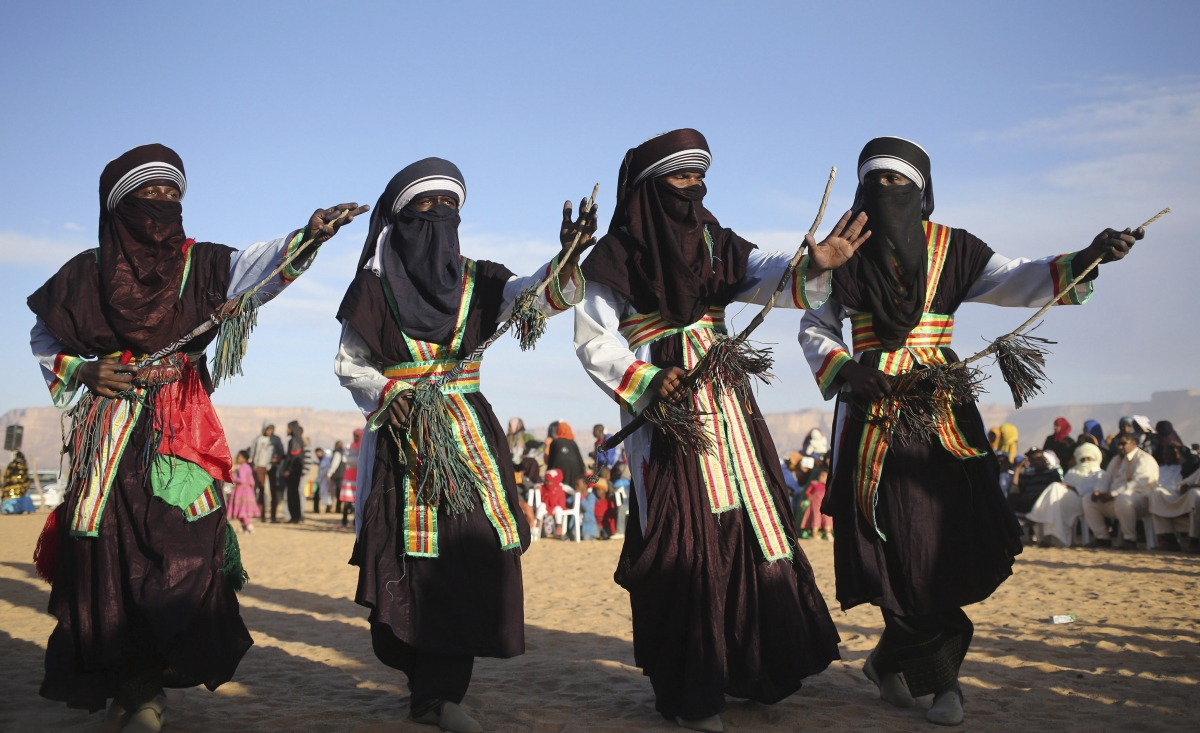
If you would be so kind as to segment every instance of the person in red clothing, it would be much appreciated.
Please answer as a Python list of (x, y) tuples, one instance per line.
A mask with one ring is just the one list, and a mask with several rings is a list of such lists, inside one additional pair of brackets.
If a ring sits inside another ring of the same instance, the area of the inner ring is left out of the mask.
[(815, 477), (808, 485), (805, 494), (808, 504), (802, 519), (800, 526), (801, 533), (808, 532), (814, 539), (819, 531), (821, 540), (832, 540), (831, 532), (833, 528), (833, 518), (821, 513), (821, 506), (825, 495), (828, 472), (826, 468), (819, 468)]
[(594, 510), (596, 521), (599, 528), (599, 535), (601, 539), (610, 539), (616, 532), (616, 505), (609, 497), (608, 479), (601, 477), (596, 479), (592, 489), (597, 499)]

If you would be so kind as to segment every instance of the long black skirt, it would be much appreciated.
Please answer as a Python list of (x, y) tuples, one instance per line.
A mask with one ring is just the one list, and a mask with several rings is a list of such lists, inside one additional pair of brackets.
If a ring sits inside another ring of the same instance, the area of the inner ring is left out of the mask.
[(722, 711), (726, 695), (772, 704), (798, 691), (803, 678), (821, 671), (839, 657), (837, 632), (807, 560), (799, 545), (778, 459), (768, 430), (752, 398), (746, 420), (755, 449), (766, 471), (772, 499), (794, 553), (793, 559), (766, 563), (753, 528), (742, 509), (713, 514), (696, 456), (668, 447), (656, 436), (652, 442), (647, 483), (647, 527), (641, 526), (636, 494), (630, 509), (625, 541), (615, 580), (631, 594), (635, 661), (650, 678), (656, 694), (656, 707), (665, 718), (700, 719)]
[[(43, 697), (93, 711), (105, 708), (107, 698), (116, 697), (122, 677), (149, 664), (163, 668), (162, 681), (165, 687), (186, 688), (203, 684), (211, 690), (231, 679), (240, 661), (253, 642), (241, 618), (236, 595), (220, 571), (228, 528), (224, 507), (194, 522), (186, 522), (180, 509), (155, 498), (140, 469), (151, 423), (147, 412), (140, 419), (122, 457), (101, 518), (98, 537), (71, 537), (68, 520), (59, 524), (57, 559), (48, 611), (58, 619), (47, 644), (45, 677), (39, 692)], [(66, 510), (68, 519), (79, 497), (71, 496)]]
[[(438, 558), (402, 556), (404, 496), (397, 488), (403, 468), (395, 441), (380, 431), (372, 474), (372, 489), (364, 507), (355, 507), (363, 512), (362, 525), (350, 564), (360, 567), (356, 602), (369, 608), (373, 636), (390, 635), (416, 650), (466, 656), (509, 658), (524, 653), (523, 587), (519, 550), (501, 550), (499, 538), (477, 499), (471, 511), (461, 515), (450, 515), (443, 505), (437, 513)], [(480, 392), (466, 395), (478, 417), (493, 456), (502, 468), (512, 464), (505, 434), (489, 404)], [(506, 498), (518, 524), (522, 548), (528, 548), (529, 530), (523, 513), (519, 509), (513, 472), (501, 470)], [(386, 665), (403, 671), (406, 661), (388, 652), (396, 645), (375, 643), (376, 656)]]

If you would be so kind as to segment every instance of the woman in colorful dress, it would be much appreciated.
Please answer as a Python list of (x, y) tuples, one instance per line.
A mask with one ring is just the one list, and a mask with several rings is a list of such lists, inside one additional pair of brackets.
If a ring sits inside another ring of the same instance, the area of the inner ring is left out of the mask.
[[(357, 272), (338, 313), (343, 329), (335, 371), (368, 419), (359, 455), (356, 506), (357, 539), (352, 562), (361, 569), (356, 601), (369, 608), (373, 648), (380, 661), (408, 675), (411, 719), (452, 731), (483, 730), (459, 705), (468, 689), (475, 657), (510, 658), (525, 651), (520, 554), (530, 541), (528, 523), (521, 511), (507, 435), (481, 391), (478, 361), (442, 387), (460, 470), (469, 472), (470, 480), (430, 497), (423, 487), (422, 456), (408, 430), (412, 391), (446, 373), (496, 331), (508, 317), (520, 292), (546, 278), (558, 258), (527, 277), (518, 277), (498, 263), (468, 259), (459, 252), (459, 213), (466, 199), (466, 183), (455, 164), (430, 157), (406, 167), (393, 178), (379, 199)], [(535, 304), (548, 317), (572, 308), (585, 289), (574, 255)], [(576, 235), (567, 204), (560, 236), (566, 247)], [(582, 221), (586, 241), (594, 229), (594, 215)]]

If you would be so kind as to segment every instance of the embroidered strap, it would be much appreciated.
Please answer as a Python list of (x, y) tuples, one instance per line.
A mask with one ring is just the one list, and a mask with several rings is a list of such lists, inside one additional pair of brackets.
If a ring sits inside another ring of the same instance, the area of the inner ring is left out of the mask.
[(710, 308), (700, 320), (686, 327), (671, 327), (658, 311), (650, 314), (637, 314), (621, 320), (618, 331), (626, 338), (630, 351), (639, 347), (669, 336), (697, 329), (716, 330), (721, 333), (726, 333), (724, 318), (725, 308), (721, 306), (715, 306)]
[[(864, 426), (854, 478), (858, 503), (863, 516), (870, 518), (873, 526), (882, 539), (887, 539), (879, 529), (875, 512), (878, 499), (878, 486), (888, 446), (888, 437), (880, 427), (867, 422)], [(917, 364), (928, 366), (937, 366), (947, 363), (941, 347), (913, 347), (885, 353), (881, 357), (878, 369), (887, 375), (895, 375), (912, 368)], [(950, 418), (938, 423), (938, 433), (940, 442), (955, 458), (962, 459), (972, 458), (984, 455), (984, 451), (975, 448), (970, 445), (952, 412)], [(871, 417), (879, 416), (881, 407), (877, 404), (872, 407)]]
[(72, 469), (89, 471), (88, 478), (76, 503), (71, 522), (70, 533), (75, 536), (98, 536), (100, 522), (114, 478), (131, 434), (143, 409), (141, 401), (142, 389), (135, 389), (139, 397), (138, 401), (121, 399), (96, 401), (91, 409), (102, 413), (85, 417), (88, 427), (76, 426), (72, 430), (100, 430), (99, 445), (94, 454), (73, 456), (73, 461), (87, 461), (91, 463), (85, 467), (74, 465)]
[[(953, 332), (954, 316), (930, 313), (924, 313), (919, 323), (909, 334), (903, 347), (938, 347), (950, 345)], [(852, 333), (854, 354), (872, 350), (882, 350), (883, 346), (873, 327), (873, 313), (866, 312), (851, 314)]]
[[(404, 363), (385, 368), (383, 374), (390, 379), (396, 379), (409, 384), (415, 384), (428, 380), (436, 381), (454, 369), (458, 365), (458, 360), (446, 359)], [(475, 361), (469, 364), (459, 375), (441, 387), (443, 394), (479, 392), (481, 361)]]
[[(476, 476), (483, 510), (497, 532), (502, 549), (514, 549), (520, 545), (517, 521), (508, 504), (499, 466), (487, 442), (479, 416), (463, 395), (479, 391), (480, 361), (473, 362), (454, 380), (443, 386), (442, 390), (461, 458)], [(451, 343), (444, 345), (415, 340), (404, 334), (405, 343), (416, 360), (391, 366), (383, 371), (386, 377), (415, 385), (427, 380), (436, 380), (455, 367), (464, 338), (467, 317), (475, 283), (475, 261), (462, 258), (463, 280), (457, 321)], [(403, 482), (405, 499), (403, 540), (405, 554), (422, 557), (438, 557), (437, 508), (422, 502), (415, 489), (419, 484), (416, 474), (416, 443), (410, 438), (406, 439), (405, 451), (407, 459)]]
[[(712, 454), (703, 454), (698, 457), (712, 512), (720, 513), (741, 507), (745, 509), (765, 558), (770, 561), (792, 557), (792, 551), (768, 487), (768, 479), (755, 449), (743, 411), (734, 394), (725, 389), (718, 398), (709, 384), (705, 384), (693, 398), (693, 406), (701, 418), (716, 447)], [(714, 341), (712, 329), (690, 328), (683, 335), (685, 368), (690, 370), (701, 360)]]

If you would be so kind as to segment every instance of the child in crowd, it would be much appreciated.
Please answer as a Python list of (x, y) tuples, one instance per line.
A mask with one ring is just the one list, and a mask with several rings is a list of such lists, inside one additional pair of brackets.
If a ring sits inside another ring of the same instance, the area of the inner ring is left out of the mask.
[(561, 516), (567, 505), (565, 493), (562, 486), (563, 475), (561, 469), (551, 469), (546, 472), (541, 495), (546, 514), (542, 519), (543, 537), (561, 536), (563, 528), (561, 520)]
[(228, 504), (227, 516), (230, 521), (236, 519), (240, 521), (244, 532), (254, 533), (253, 518), (259, 516), (259, 509), (255, 494), (255, 479), (253, 469), (249, 463), (250, 457), (249, 452), (241, 449), (236, 456), (233, 474), (233, 488)]
[(620, 462), (611, 469), (611, 476), (609, 484), (610, 488), (609, 496), (615, 507), (616, 530), (612, 538), (623, 538), (627, 519), (631, 486), (631, 481), (625, 476), (628, 472), (625, 462)]
[(801, 538), (815, 537), (818, 531), (822, 540), (832, 540), (833, 518), (821, 513), (821, 506), (825, 494), (828, 472), (825, 467), (819, 466), (810, 474), (815, 476), (806, 489), (805, 496), (807, 500), (807, 507), (800, 524)]
[(582, 476), (576, 480), (574, 501), (579, 502), (580, 512), (580, 534), (582, 539), (587, 540), (597, 539), (599, 532), (595, 511), (597, 503), (597, 496), (590, 490), (588, 477)]
[(605, 468), (601, 473), (601, 477), (596, 480), (593, 490), (596, 499), (594, 512), (595, 520), (598, 526), (599, 538), (606, 540), (611, 538), (616, 532), (616, 505), (609, 497), (608, 479), (604, 474), (609, 473)]

